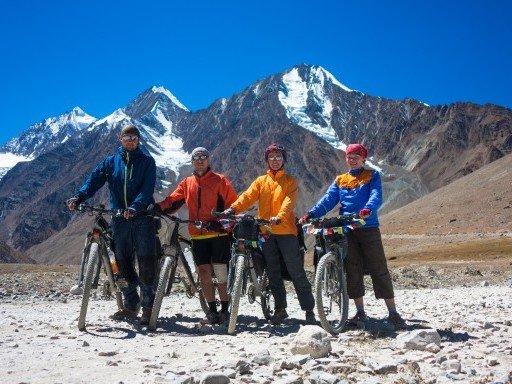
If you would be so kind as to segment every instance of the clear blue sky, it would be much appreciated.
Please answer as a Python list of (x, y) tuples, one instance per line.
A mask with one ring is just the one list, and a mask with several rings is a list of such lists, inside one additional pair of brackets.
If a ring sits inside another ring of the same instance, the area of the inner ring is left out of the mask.
[(188, 1), (32, 0), (2, 0), (0, 7), (0, 73), (2, 78), (0, 92), (0, 145), (42, 119), (61, 114), (77, 105), (98, 119), (125, 105), (153, 84), (166, 87), (191, 110), (206, 108), (217, 98), (231, 96), (258, 80), (301, 63), (321, 65), (346, 86), (372, 95), (395, 99), (411, 97), (432, 105), (464, 101), (496, 104), (512, 108), (512, 30), (511, 26), (512, 2), (507, 0), (465, 1), (404, 1), (328, 0)]

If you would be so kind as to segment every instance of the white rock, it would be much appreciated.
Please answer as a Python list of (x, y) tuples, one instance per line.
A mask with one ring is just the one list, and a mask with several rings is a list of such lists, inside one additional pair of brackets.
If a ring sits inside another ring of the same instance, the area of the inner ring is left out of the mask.
[(460, 361), (453, 359), (452, 359), (444, 361), (441, 365), (442, 369), (453, 372), (458, 373), (459, 373), (461, 369), (461, 365)]
[(312, 384), (336, 384), (341, 382), (341, 380), (336, 376), (332, 374), (326, 372), (320, 371), (313, 371), (308, 378), (311, 383)]
[(307, 325), (302, 327), (292, 341), (290, 351), (294, 354), (310, 354), (313, 358), (326, 357), (332, 349), (330, 339), (330, 335), (320, 327), (315, 325)]
[(223, 373), (219, 372), (212, 372), (203, 375), (200, 381), (200, 384), (229, 384), (230, 382), (230, 378)]
[(441, 338), (439, 334), (436, 330), (432, 329), (421, 329), (405, 332), (397, 336), (395, 342), (399, 347), (407, 349), (420, 350), (425, 350), (427, 345), (434, 344), (440, 346), (441, 342)]

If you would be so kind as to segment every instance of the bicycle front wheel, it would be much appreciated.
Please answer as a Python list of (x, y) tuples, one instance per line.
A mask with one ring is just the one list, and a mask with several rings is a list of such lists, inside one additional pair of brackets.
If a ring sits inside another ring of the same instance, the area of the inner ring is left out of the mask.
[(79, 317), (78, 322), (78, 329), (81, 331), (85, 331), (85, 321), (90, 297), (93, 278), (97, 269), (97, 265), (99, 258), (99, 248), (97, 243), (92, 243), (89, 249), (88, 261), (85, 275), (83, 283), (83, 292), (81, 305)]
[(317, 310), (321, 324), (324, 329), (332, 334), (339, 334), (343, 329), (348, 316), (348, 307), (349, 301), (347, 292), (345, 271), (343, 265), (334, 253), (330, 252), (321, 257), (317, 267), (314, 287)]
[(163, 264), (160, 270), (158, 286), (156, 291), (150, 319), (148, 325), (148, 329), (153, 331), (156, 330), (157, 322), (163, 299), (166, 293), (170, 293), (174, 279), (177, 264), (176, 259), (169, 257), (165, 257)]
[(235, 274), (232, 288), (231, 292), (230, 309), (230, 318), (228, 328), (228, 334), (233, 334), (235, 333), (238, 314), (239, 304), (240, 299), (242, 290), (243, 277), (245, 261), (245, 255), (239, 253), (236, 257), (235, 270)]

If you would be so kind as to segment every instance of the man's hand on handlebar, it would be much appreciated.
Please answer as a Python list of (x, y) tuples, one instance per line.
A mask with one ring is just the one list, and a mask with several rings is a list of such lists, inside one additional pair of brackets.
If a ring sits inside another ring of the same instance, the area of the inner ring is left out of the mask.
[(273, 225), (280, 224), (281, 222), (281, 218), (277, 217), (271, 217), (269, 220), (270, 224)]
[(82, 198), (81, 200), (78, 196), (74, 196), (74, 197), (67, 199), (65, 202), (69, 210), (73, 211), (74, 210), (82, 203)]
[(218, 217), (221, 218), (226, 218), (234, 215), (235, 211), (234, 209), (230, 207), (231, 208), (226, 209), (223, 211), (219, 213), (218, 212)]
[(299, 220), (299, 224), (303, 225), (306, 224), (311, 217), (312, 216), (308, 213), (306, 213), (306, 214), (302, 216)]
[(124, 210), (123, 215), (125, 219), (129, 219), (135, 216), (136, 214), (136, 210), (132, 208), (128, 208)]

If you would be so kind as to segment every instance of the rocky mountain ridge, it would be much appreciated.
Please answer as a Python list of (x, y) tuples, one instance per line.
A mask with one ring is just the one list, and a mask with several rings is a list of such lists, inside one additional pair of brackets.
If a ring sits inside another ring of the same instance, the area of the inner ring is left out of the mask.
[[(259, 81), (228, 99), (219, 99), (206, 109), (190, 112), (169, 92), (157, 87), (148, 89), (127, 106), (92, 124), (56, 148), (27, 163), (20, 163), (0, 181), (0, 235), (13, 247), (26, 250), (37, 245), (39, 250), (55, 236), (65, 238), (72, 222), (80, 219), (66, 211), (61, 201), (73, 194), (96, 164), (117, 146), (116, 136), (123, 124), (135, 122), (141, 129), (144, 143), (155, 157), (158, 167), (157, 195), (161, 196), (175, 185), (177, 180), (190, 172), (189, 153), (195, 146), (205, 146), (212, 151), (212, 168), (230, 177), (237, 191), (244, 190), (256, 176), (264, 172), (263, 149), (271, 142), (280, 142), (288, 148), (289, 158), (286, 169), (298, 178), (301, 192), (297, 213), (303, 212), (322, 194), (337, 174), (344, 171), (343, 149), (349, 142), (363, 142), (370, 150), (369, 164), (382, 171), (386, 201), (383, 213), (402, 206), (483, 166), (512, 152), (512, 111), (493, 105), (482, 106), (466, 103), (430, 107), (420, 102), (408, 99), (397, 101), (374, 97), (346, 88), (322, 67), (302, 65)], [(104, 190), (93, 201), (107, 201)], [(68, 244), (82, 242), (69, 238)]]

